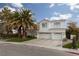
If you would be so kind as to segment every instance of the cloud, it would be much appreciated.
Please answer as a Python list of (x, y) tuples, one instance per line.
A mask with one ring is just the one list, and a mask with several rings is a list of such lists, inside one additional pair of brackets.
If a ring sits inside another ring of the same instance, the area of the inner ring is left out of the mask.
[(69, 3), (65, 5), (69, 6), (71, 11), (74, 11), (75, 9), (79, 9), (79, 4), (75, 3)]
[[(76, 12), (76, 9), (79, 9), (79, 3), (58, 3), (57, 6), (61, 6), (64, 5), (69, 6), (70, 10), (73, 11), (75, 10)], [(55, 6), (55, 3), (53, 3), (49, 5), (49, 8), (51, 8)]]
[(49, 5), (49, 9), (50, 8), (54, 7), (55, 4), (53, 3)]
[(77, 15), (76, 18), (79, 18), (79, 15)]
[(54, 12), (53, 14), (57, 16), (57, 15), (61, 14), (58, 12)]
[(72, 14), (59, 14), (61, 15), (57, 16), (50, 17), (50, 20), (54, 20), (53, 19), (55, 20), (64, 19), (70, 19), (72, 16)]
[(20, 3), (12, 3), (11, 5), (14, 7), (18, 8), (22, 8), (24, 6)]
[(51, 20), (59, 20), (61, 18), (54, 16), (49, 19)]
[(59, 6), (66, 5), (64, 3), (60, 3), (56, 4)]
[(15, 8), (9, 7), (8, 7), (11, 11), (15, 11)]
[[(79, 9), (79, 3), (58, 3), (57, 6), (61, 6), (64, 5), (69, 6), (70, 10), (73, 11), (76, 9)], [(51, 4), (50, 3), (49, 8), (51, 8), (55, 6), (54, 2), (53, 4)]]
[(60, 3), (56, 5), (60, 6), (65, 5), (69, 6), (70, 10), (73, 11), (76, 9), (79, 9), (79, 4), (77, 3)]
[(16, 9), (9, 6), (5, 6), (2, 8), (0, 8), (0, 13), (2, 11), (4, 7), (6, 7), (12, 11), (15, 11)]
[(68, 19), (72, 17), (72, 14), (62, 14), (58, 16), (62, 19)]
[(0, 8), (0, 12), (1, 12), (3, 8)]

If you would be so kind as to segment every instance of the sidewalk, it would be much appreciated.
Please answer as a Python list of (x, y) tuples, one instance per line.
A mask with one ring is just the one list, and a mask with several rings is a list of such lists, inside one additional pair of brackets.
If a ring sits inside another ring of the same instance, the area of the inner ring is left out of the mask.
[(79, 55), (79, 49), (75, 50), (76, 49), (70, 49), (59, 47), (54, 47), (46, 45), (38, 44), (30, 43), (24, 42), (20, 43), (22, 42), (8, 42), (0, 41), (0, 45), (2, 43), (10, 44), (14, 44), (25, 45), (35, 46), (40, 47), (48, 48), (53, 49), (60, 50), (70, 53), (74, 54)]

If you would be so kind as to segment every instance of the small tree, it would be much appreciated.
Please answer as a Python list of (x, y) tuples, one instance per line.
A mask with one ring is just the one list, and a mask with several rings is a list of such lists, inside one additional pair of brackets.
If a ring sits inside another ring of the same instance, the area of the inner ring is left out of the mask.
[(73, 37), (72, 41), (72, 45), (73, 49), (76, 49), (77, 48), (76, 44), (77, 46), (78, 36), (78, 29), (75, 22), (70, 22), (68, 28), (69, 28), (69, 32), (74, 35), (76, 35), (76, 37)]

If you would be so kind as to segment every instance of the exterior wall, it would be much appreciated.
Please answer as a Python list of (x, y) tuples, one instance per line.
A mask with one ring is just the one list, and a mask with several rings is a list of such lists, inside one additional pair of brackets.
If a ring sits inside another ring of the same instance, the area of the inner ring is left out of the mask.
[(57, 22), (61, 23), (60, 24), (59, 28), (66, 28), (66, 22), (64, 21), (54, 21), (50, 22), (50, 28), (58, 28), (56, 27), (55, 27), (54, 23)]
[[(48, 31), (49, 27), (49, 23), (50, 22), (44, 21), (40, 23), (39, 26), (39, 31)], [(43, 28), (42, 25), (43, 23), (47, 23), (47, 28)]]
[(65, 39), (66, 37), (66, 33), (62, 33), (62, 38)]
[(66, 28), (67, 26), (66, 22), (61, 22), (61, 28)]
[[(67, 26), (66, 22), (64, 21), (42, 21), (41, 23), (40, 21), (39, 27), (39, 31), (47, 31), (52, 28), (56, 28), (54, 24), (55, 22), (59, 22), (60, 24), (61, 25), (57, 28), (66, 28)], [(42, 23), (47, 23), (47, 28), (43, 28), (42, 25)]]
[(66, 29), (51, 29), (48, 31), (53, 32), (58, 32), (58, 33), (62, 32), (66, 33), (65, 32)]
[[(64, 20), (62, 21), (62, 20), (56, 20), (56, 21), (47, 21), (47, 20), (40, 22), (40, 24), (39, 24), (39, 30), (37, 36), (38, 38), (45, 37), (46, 38), (49, 37), (49, 39), (55, 40), (54, 39), (56, 40), (55, 37), (56, 37), (56, 35), (58, 35), (58, 38), (60, 38), (63, 39), (66, 38), (65, 31), (66, 31), (66, 24)], [(55, 22), (60, 22), (60, 26), (56, 28), (56, 27), (54, 27), (55, 25), (54, 24)], [(47, 23), (47, 28), (44, 28), (42, 27), (42, 23)], [(47, 32), (50, 33), (50, 36), (46, 34)], [(40, 36), (40, 33), (42, 33), (44, 35)], [(56, 34), (57, 32), (58, 34)], [(45, 33), (45, 34), (44, 33)], [(55, 35), (56, 34), (56, 35)], [(59, 35), (58, 35), (59, 34)]]

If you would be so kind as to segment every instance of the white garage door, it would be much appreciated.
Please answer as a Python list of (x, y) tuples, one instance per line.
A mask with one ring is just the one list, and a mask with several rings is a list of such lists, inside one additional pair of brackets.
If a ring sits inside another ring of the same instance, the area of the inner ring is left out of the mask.
[(51, 34), (47, 33), (40, 33), (39, 36), (40, 39), (51, 39)]
[(61, 40), (62, 38), (62, 33), (54, 33), (53, 38), (54, 39)]

